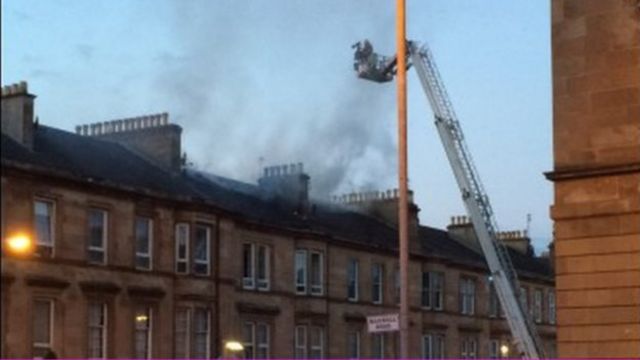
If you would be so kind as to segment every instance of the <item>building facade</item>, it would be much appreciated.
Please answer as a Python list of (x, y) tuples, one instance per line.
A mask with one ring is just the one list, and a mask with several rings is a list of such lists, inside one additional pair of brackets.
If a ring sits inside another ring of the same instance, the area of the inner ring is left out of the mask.
[[(78, 126), (75, 134), (33, 122), (34, 97), (23, 83), (2, 88), (2, 357), (33, 357), (52, 351), (59, 357), (208, 358), (233, 355), (224, 348), (229, 341), (241, 341), (245, 357), (334, 357), (369, 358), (398, 356), (397, 333), (368, 334), (366, 316), (398, 312), (398, 279), (396, 214), (397, 200), (395, 191), (345, 195), (322, 203), (308, 197), (310, 179), (299, 164), (266, 168), (257, 185), (242, 183), (182, 166), (179, 128), (163, 114)], [(517, 355), (468, 219), (456, 216), (446, 231), (419, 225), (417, 205), (412, 204), (410, 281), (410, 353), (412, 357), (496, 357)], [(539, 328), (549, 355), (555, 355), (555, 299), (553, 274), (549, 259), (534, 256), (526, 234), (513, 232), (504, 234), (523, 286), (522, 299)], [(15, 253), (6, 242), (20, 232), (35, 239), (35, 247), (27, 254)], [(499, 352), (505, 344), (511, 353)]]
[(554, 182), (555, 198), (551, 211), (555, 226), (556, 275), (558, 298), (558, 354), (563, 357), (611, 357), (640, 358), (640, 3), (636, 0), (588, 1), (576, 0), (553, 0), (552, 6), (554, 170), (546, 176)]

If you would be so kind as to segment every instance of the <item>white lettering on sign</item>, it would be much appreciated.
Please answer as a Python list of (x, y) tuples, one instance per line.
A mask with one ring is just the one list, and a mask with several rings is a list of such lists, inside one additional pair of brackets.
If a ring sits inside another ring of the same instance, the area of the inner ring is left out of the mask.
[(384, 315), (368, 316), (367, 319), (368, 327), (368, 331), (371, 333), (382, 332), (399, 331), (399, 314), (386, 314)]

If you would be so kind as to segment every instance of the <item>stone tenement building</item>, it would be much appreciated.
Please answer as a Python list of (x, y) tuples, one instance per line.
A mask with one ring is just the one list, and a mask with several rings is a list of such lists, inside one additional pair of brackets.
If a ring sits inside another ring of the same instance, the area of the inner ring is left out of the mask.
[[(246, 357), (393, 357), (397, 352), (397, 334), (368, 334), (365, 316), (398, 312), (396, 197), (394, 192), (340, 196), (337, 203), (313, 201), (308, 195), (310, 180), (300, 165), (269, 167), (255, 186), (183, 167), (180, 158), (181, 127), (170, 123), (164, 114), (79, 126), (75, 134), (33, 122), (34, 97), (24, 83), (2, 89), (2, 357), (33, 357), (52, 349), (59, 357), (79, 358), (86, 357), (190, 358), (228, 356), (223, 345), (232, 340), (243, 343)], [(419, 225), (416, 204), (412, 208), (411, 245), (411, 357), (499, 357), (502, 344), (511, 346), (509, 331), (492, 290), (489, 274), (467, 219), (457, 216), (446, 231)], [(553, 275), (549, 259), (533, 256), (529, 240), (519, 233), (504, 234), (525, 289), (523, 297), (552, 356), (555, 352), (555, 302)], [(30, 257), (12, 253), (4, 240), (21, 231), (33, 234), (36, 245)]]
[(556, 277), (558, 300), (558, 355), (562, 357), (613, 357), (640, 358), (640, 0), (610, 0), (604, 1), (558, 0), (552, 2), (554, 170), (546, 176), (554, 182), (556, 198), (550, 212), (555, 224)]

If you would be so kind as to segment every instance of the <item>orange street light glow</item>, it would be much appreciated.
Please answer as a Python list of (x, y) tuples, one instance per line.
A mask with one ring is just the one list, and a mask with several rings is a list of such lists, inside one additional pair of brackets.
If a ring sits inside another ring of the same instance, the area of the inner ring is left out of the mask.
[(27, 235), (23, 233), (18, 233), (11, 236), (6, 239), (6, 244), (8, 248), (12, 253), (21, 254), (25, 254), (29, 253), (32, 249), (32, 239)]

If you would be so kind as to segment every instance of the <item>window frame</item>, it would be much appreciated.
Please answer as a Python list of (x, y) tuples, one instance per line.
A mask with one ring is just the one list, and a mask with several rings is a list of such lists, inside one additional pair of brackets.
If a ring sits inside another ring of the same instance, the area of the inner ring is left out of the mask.
[[(440, 333), (427, 333), (422, 335), (422, 357), (428, 359), (441, 358), (445, 358), (445, 338), (444, 334)], [(425, 344), (425, 340), (428, 340), (429, 348), (428, 354)]]
[[(316, 358), (320, 359), (324, 358), (325, 350), (325, 331), (323, 326), (314, 325), (309, 327), (309, 330), (307, 334), (309, 338), (307, 339), (308, 347), (308, 352), (309, 358)], [(318, 332), (318, 336), (317, 340), (319, 340), (319, 344), (314, 344), (313, 340), (313, 334), (314, 330)], [(313, 354), (317, 352), (318, 357)]]
[[(298, 295), (306, 295), (309, 287), (308, 284), (308, 251), (305, 249), (296, 249), (294, 255), (294, 283), (295, 293)], [(301, 270), (303, 274), (299, 277), (298, 271)], [(303, 262), (299, 264), (299, 260)]]
[[(192, 358), (200, 358), (207, 359), (211, 357), (211, 332), (212, 328), (211, 323), (211, 312), (209, 308), (200, 306), (195, 306), (191, 312), (194, 319), (190, 323), (193, 332), (191, 336), (192, 340), (189, 342), (191, 346), (189, 356)], [(206, 327), (206, 331), (204, 331), (205, 347), (206, 348), (205, 353), (203, 357), (199, 357), (201, 354), (195, 355), (196, 350), (197, 337), (203, 333), (197, 329), (197, 323), (198, 319), (196, 318), (199, 311), (204, 314), (204, 318)]]
[[(384, 359), (385, 357), (385, 338), (384, 333), (372, 333), (371, 340), (371, 358), (375, 358)], [(374, 339), (379, 339), (380, 350), (379, 354), (375, 352), (379, 349), (376, 349), (376, 340)]]
[[(212, 231), (211, 227), (207, 224), (199, 223), (194, 224), (193, 249), (192, 259), (193, 263), (192, 268), (192, 273), (197, 276), (201, 276), (205, 277), (211, 275), (211, 235)], [(196, 251), (197, 247), (197, 242), (201, 240), (198, 237), (198, 230), (205, 229), (205, 250), (204, 254), (206, 258), (204, 259), (198, 259)], [(197, 270), (199, 265), (204, 266), (205, 270), (204, 272)]]
[[(49, 349), (53, 348), (53, 345), (55, 337), (55, 313), (56, 307), (55, 300), (50, 298), (41, 297), (37, 297), (33, 299), (32, 305), (33, 311), (32, 309), (31, 328), (31, 336), (32, 334), (31, 345), (32, 355), (36, 356), (37, 348), (44, 353)], [(40, 302), (46, 303), (49, 312), (48, 317), (49, 317), (48, 324), (48, 343), (38, 342), (35, 339), (35, 322), (36, 320), (34, 316), (35, 315), (36, 303)]]
[[(271, 264), (270, 260), (271, 256), (271, 251), (270, 246), (262, 244), (256, 244), (254, 258), (255, 262), (254, 271), (255, 278), (254, 282), (255, 284), (255, 288), (259, 291), (269, 291), (270, 289)], [(260, 249), (264, 249), (264, 278), (261, 280), (260, 273)]]
[[(307, 325), (296, 325), (294, 328), (294, 357), (297, 358), (303, 358), (303, 359), (308, 357), (307, 346), (308, 342), (307, 335), (308, 337)], [(299, 336), (301, 330), (302, 332), (302, 336)]]
[[(89, 218), (88, 230), (89, 235), (87, 238), (87, 262), (91, 264), (98, 265), (106, 265), (108, 262), (108, 248), (109, 226), (109, 213), (107, 210), (95, 207), (93, 207), (88, 210)], [(102, 247), (98, 247), (92, 246), (91, 242), (92, 238), (91, 225), (91, 214), (99, 212), (102, 216)], [(102, 256), (102, 262), (92, 261), (90, 256), (91, 252), (101, 252)]]
[[(347, 266), (347, 300), (351, 302), (357, 302), (359, 299), (359, 263), (358, 259), (353, 258), (349, 258)], [(352, 289), (353, 291), (353, 297), (352, 294)]]
[[(153, 354), (153, 318), (154, 316), (152, 307), (148, 305), (143, 304), (135, 307), (134, 314), (133, 340), (134, 344), (133, 350), (134, 352), (134, 358), (139, 358), (148, 359), (152, 358)], [(139, 310), (144, 310), (144, 315), (147, 316), (146, 325), (145, 332), (146, 330), (146, 353), (144, 357), (138, 357), (137, 350), (137, 331), (139, 330), (137, 327), (138, 317), (140, 316)]]
[[(308, 268), (307, 274), (308, 274), (309, 291), (310, 295), (315, 296), (320, 296), (324, 295), (324, 256), (323, 252), (316, 250), (309, 250), (309, 258), (307, 262)], [(314, 263), (313, 259), (316, 255), (318, 259), (318, 269), (314, 269)], [(318, 283), (315, 283), (314, 275), (316, 272), (318, 275)]]
[[(175, 358), (183, 358), (187, 359), (191, 357), (192, 350), (191, 352), (192, 322), (191, 318), (192, 316), (192, 308), (187, 306), (177, 306), (174, 315), (174, 331), (173, 335), (174, 341), (174, 354)], [(184, 332), (184, 352), (183, 356), (179, 356), (178, 351), (178, 347), (176, 343), (178, 338), (178, 325), (177, 316), (180, 312), (184, 312), (185, 316), (185, 326), (184, 330), (179, 332)]]
[[(33, 219), (36, 251), (35, 249), (35, 255), (39, 257), (53, 258), (55, 256), (56, 238), (56, 229), (55, 225), (56, 221), (56, 201), (54, 200), (41, 197), (35, 197), (33, 201)], [(49, 226), (50, 244), (40, 241), (40, 237), (38, 235), (38, 223), (37, 204), (42, 203), (46, 205), (49, 212)]]
[[(109, 327), (108, 310), (108, 304), (104, 302), (100, 301), (90, 301), (87, 308), (87, 328), (88, 332), (87, 335), (88, 339), (87, 352), (88, 357), (93, 359), (98, 358), (103, 359), (107, 358), (108, 332)], [(101, 344), (102, 354), (99, 356), (93, 356), (91, 346), (91, 329), (99, 329), (101, 336)], [(97, 305), (101, 308), (102, 314), (103, 324), (96, 326), (91, 324), (91, 310), (93, 305)]]
[(533, 317), (535, 322), (538, 323), (542, 323), (543, 315), (543, 293), (542, 289), (538, 288), (534, 289), (533, 313)]
[[(270, 325), (265, 322), (257, 322), (255, 326), (255, 330), (254, 334), (255, 344), (254, 349), (256, 357), (261, 358), (270, 358), (271, 354), (270, 352), (271, 348), (271, 342)], [(261, 327), (265, 330), (265, 336), (266, 342), (262, 343), (259, 339), (259, 331)], [(257, 356), (261, 348), (265, 350), (265, 357)]]
[[(179, 222), (175, 224), (174, 234), (175, 248), (175, 273), (183, 275), (189, 274), (189, 270), (190, 244), (190, 224), (187, 222)], [(184, 257), (180, 257), (180, 228), (183, 228), (185, 230), (184, 235), (185, 235), (184, 242), (185, 253)], [(182, 263), (184, 266), (184, 270), (180, 271), (180, 266)]]
[[(372, 263), (371, 274), (371, 297), (372, 303), (378, 305), (383, 304), (384, 300), (384, 265), (381, 263)], [(375, 279), (376, 277), (376, 271), (378, 271), (378, 277), (379, 281), (377, 283)]]
[[(347, 348), (346, 355), (347, 353), (347, 358), (352, 359), (356, 359), (361, 357), (361, 330), (351, 330), (351, 329), (347, 331)], [(351, 353), (352, 349), (353, 350), (351, 346), (355, 344), (355, 354)], [(352, 344), (352, 340), (356, 340), (354, 344)]]
[(554, 325), (555, 325), (557, 320), (556, 317), (556, 296), (555, 291), (551, 290), (549, 290), (547, 295), (548, 307), (548, 320), (549, 324)]
[[(154, 222), (151, 217), (143, 216), (136, 216), (134, 222), (134, 235), (135, 239), (134, 246), (134, 253), (135, 255), (134, 260), (136, 270), (149, 271), (153, 271), (153, 242)], [(148, 228), (148, 253), (143, 253), (138, 251), (138, 221), (146, 221)], [(143, 258), (148, 258), (148, 267), (144, 267), (139, 264), (139, 259)]]
[(461, 277), (459, 286), (460, 308), (460, 314), (471, 316), (475, 315), (475, 311), (476, 279), (469, 277)]
[[(256, 271), (255, 266), (255, 243), (243, 243), (242, 246), (243, 268), (242, 269), (242, 288), (248, 290), (252, 290), (256, 288), (255, 275)], [(246, 257), (247, 253), (246, 254), (247, 249), (248, 251), (249, 258)], [(249, 268), (249, 274), (247, 274), (247, 265)]]

